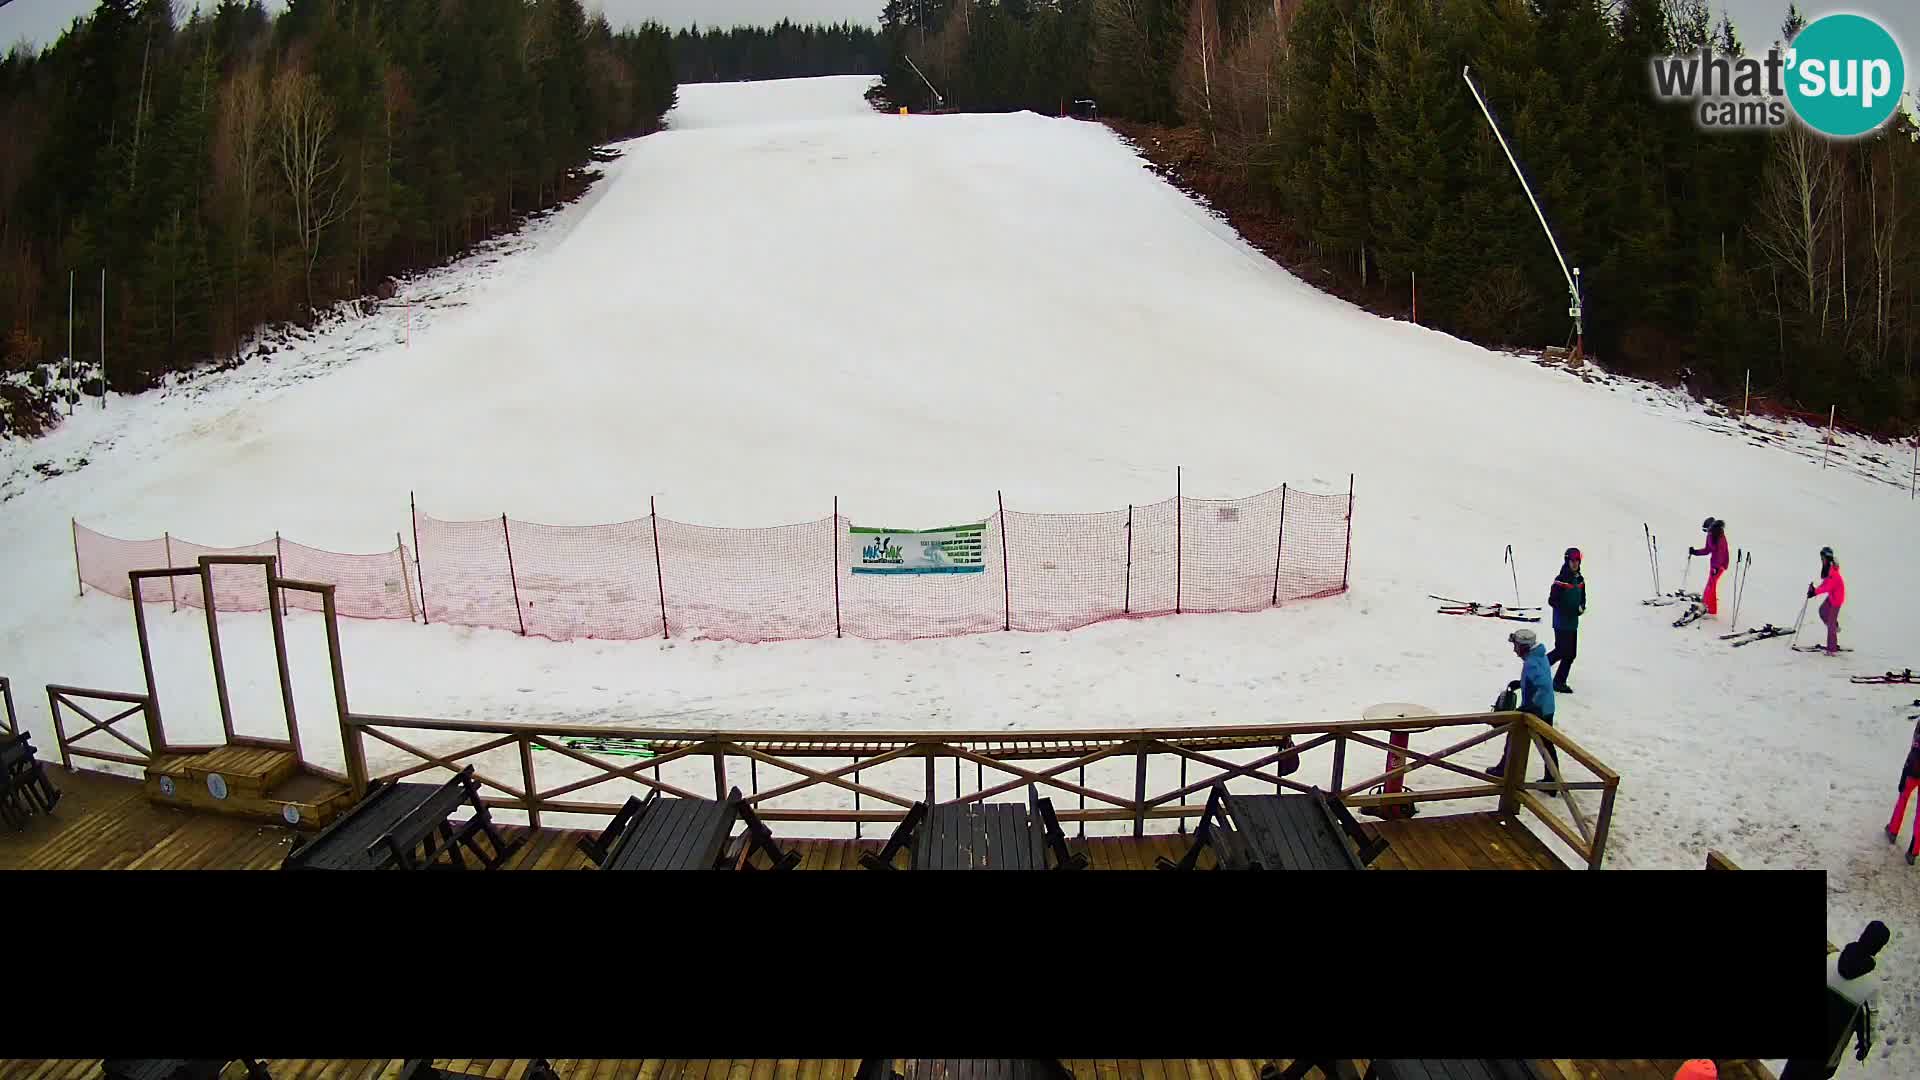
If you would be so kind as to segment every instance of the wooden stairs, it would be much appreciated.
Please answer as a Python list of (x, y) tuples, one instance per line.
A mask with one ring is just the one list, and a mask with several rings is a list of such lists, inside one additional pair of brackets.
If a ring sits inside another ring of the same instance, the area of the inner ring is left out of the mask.
[(215, 813), (307, 830), (322, 828), (352, 803), (351, 789), (344, 783), (304, 768), (290, 750), (254, 745), (230, 745), (204, 751), (161, 755), (147, 767), (144, 787), (151, 803)]

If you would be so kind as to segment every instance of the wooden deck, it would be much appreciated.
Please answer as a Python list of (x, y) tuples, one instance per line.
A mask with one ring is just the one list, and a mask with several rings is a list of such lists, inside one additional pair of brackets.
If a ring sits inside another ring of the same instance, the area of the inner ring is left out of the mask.
[[(91, 771), (50, 767), (49, 774), (64, 796), (53, 817), (36, 816), (22, 831), (0, 831), (0, 869), (277, 869), (297, 834), (287, 826), (155, 805), (140, 782)], [(1492, 814), (1424, 815), (1407, 821), (1366, 821), (1392, 844), (1375, 865), (1381, 869), (1470, 869), (1563, 870), (1567, 867), (1524, 826)], [(1176, 833), (1129, 836), (1073, 836), (1069, 826), (1070, 845), (1086, 851), (1095, 870), (1151, 870), (1158, 855), (1178, 859), (1191, 841)], [(573, 869), (588, 865), (576, 843), (586, 832), (548, 828), (534, 831), (509, 861), (506, 869)], [(802, 870), (857, 870), (860, 852), (881, 850), (885, 831), (880, 834), (862, 840), (782, 838), (803, 854)], [(507, 827), (509, 835), (527, 832)]]
[[(24, 830), (0, 832), (0, 869), (273, 869), (279, 866), (297, 834), (288, 827), (155, 805), (138, 781), (87, 771), (51, 767), (48, 774), (65, 795), (53, 816), (35, 816)], [(1426, 815), (1403, 821), (1365, 821), (1391, 842), (1375, 866), (1387, 870), (1432, 869), (1563, 870), (1567, 867), (1524, 826), (1494, 814)], [(858, 1060), (653, 1060), (597, 1061), (555, 1059), (556, 1071), (570, 1080), (852, 1080)], [(1161, 1061), (1117, 1060), (1067, 1062), (1080, 1080), (1256, 1080), (1263, 1061), (1188, 1059)], [(1169, 835), (1069, 838), (1073, 848), (1086, 850), (1095, 870), (1151, 870), (1156, 856), (1179, 857), (1189, 838)], [(276, 1080), (394, 1080), (404, 1063), (396, 1060), (288, 1060), (268, 1063)], [(1548, 1080), (1670, 1080), (1680, 1061), (1559, 1061), (1537, 1062)], [(558, 829), (536, 829), (509, 862), (508, 869), (573, 869), (588, 865), (575, 842), (587, 833)], [(879, 851), (882, 837), (861, 840), (783, 839), (803, 853), (803, 870), (856, 870), (861, 851)], [(98, 1061), (0, 1061), (0, 1080), (93, 1080), (103, 1075)], [(525, 1060), (446, 1060), (436, 1066), (494, 1080), (520, 1080), (528, 1065)], [(1720, 1075), (1731, 1080), (1774, 1080), (1758, 1062), (1720, 1062)]]
[[(556, 1072), (567, 1080), (853, 1080), (859, 1060), (739, 1060), (555, 1060), (551, 1062)], [(1257, 1080), (1263, 1061), (1215, 1059), (1122, 1060), (1065, 1061), (1077, 1080)], [(266, 1062), (274, 1080), (396, 1080), (404, 1063), (398, 1059), (376, 1060), (273, 1060)], [(1638, 1060), (1598, 1061), (1535, 1061), (1547, 1080), (1670, 1080), (1682, 1062)], [(98, 1060), (74, 1061), (0, 1061), (0, 1080), (99, 1080), (103, 1074)], [(435, 1059), (435, 1067), (493, 1080), (521, 1080), (529, 1064), (527, 1060)], [(1773, 1080), (1770, 1073), (1753, 1062), (1719, 1061), (1719, 1075), (1726, 1080)], [(227, 1075), (242, 1075), (236, 1064)], [(1283, 1069), (1287, 1059), (1275, 1059)]]

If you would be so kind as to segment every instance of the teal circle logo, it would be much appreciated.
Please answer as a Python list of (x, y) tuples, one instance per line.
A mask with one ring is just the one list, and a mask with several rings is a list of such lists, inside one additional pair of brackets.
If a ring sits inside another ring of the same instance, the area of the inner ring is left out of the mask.
[(1792, 57), (1786, 76), (1788, 101), (1801, 120), (1820, 133), (1839, 138), (1850, 138), (1871, 132), (1885, 123), (1899, 106), (1905, 87), (1906, 74), (1901, 50), (1891, 34), (1875, 20), (1855, 14), (1829, 14), (1807, 24), (1791, 42)]

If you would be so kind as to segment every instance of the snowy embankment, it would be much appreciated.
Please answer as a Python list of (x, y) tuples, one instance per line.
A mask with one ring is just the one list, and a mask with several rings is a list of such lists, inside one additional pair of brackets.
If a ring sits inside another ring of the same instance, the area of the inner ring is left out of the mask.
[[(1675, 395), (1618, 380), (1602, 387), (1327, 298), (1254, 253), (1222, 223), (1158, 179), (1104, 127), (1035, 116), (884, 117), (865, 109), (860, 78), (685, 87), (670, 131), (628, 144), (591, 194), (478, 260), (419, 280), (409, 346), (401, 307), (339, 324), (263, 361), (79, 415), (45, 441), (0, 451), (13, 496), (0, 511), (0, 668), (25, 689), (52, 682), (135, 690), (142, 682), (125, 602), (74, 595), (69, 516), (110, 534), (239, 545), (274, 533), (342, 552), (390, 548), (414, 489), (435, 516), (588, 523), (644, 517), (650, 496), (674, 519), (730, 527), (819, 519), (835, 496), (853, 521), (931, 527), (991, 511), (996, 489), (1022, 511), (1099, 510), (1166, 499), (1180, 464), (1192, 496), (1241, 496), (1282, 482), (1328, 491), (1359, 475), (1350, 594), (1252, 615), (1194, 616), (906, 643), (830, 640), (747, 646), (694, 641), (555, 643), (433, 625), (344, 623), (347, 674), (358, 710), (474, 718), (654, 722), (727, 729), (1073, 728), (1353, 718), (1373, 702), (1414, 701), (1448, 712), (1481, 710), (1518, 667), (1503, 639), (1514, 623), (1438, 616), (1426, 594), (1512, 601), (1504, 547), (1517, 551), (1524, 602), (1540, 603), (1566, 546), (1584, 550), (1591, 605), (1559, 726), (1623, 775), (1608, 865), (1696, 870), (1711, 846), (1749, 867), (1830, 870), (1829, 937), (1844, 942), (1875, 916), (1894, 925), (1878, 1076), (1920, 1075), (1910, 1032), (1920, 1028), (1920, 881), (1880, 835), (1909, 735), (1914, 689), (1849, 685), (1847, 673), (1920, 665), (1914, 523), (1900, 456), (1850, 439), (1836, 468), (1708, 428), (1725, 424)], [(1642, 522), (1661, 534), (1671, 588), (1707, 514), (1727, 519), (1731, 543), (1756, 552), (1741, 622), (1792, 622), (1823, 545), (1834, 546), (1851, 584), (1842, 659), (1793, 654), (1781, 640), (1729, 650), (1724, 622), (1673, 630), (1673, 609), (1651, 609)], [(200, 612), (151, 616), (169, 730), (216, 730)], [(264, 616), (222, 621), (241, 728), (270, 731), (278, 706)], [(293, 614), (296, 694), (309, 751), (339, 755), (316, 619)], [(43, 696), (23, 692), (24, 720), (51, 742)], [(44, 479), (30, 465), (79, 458), (85, 468)]]

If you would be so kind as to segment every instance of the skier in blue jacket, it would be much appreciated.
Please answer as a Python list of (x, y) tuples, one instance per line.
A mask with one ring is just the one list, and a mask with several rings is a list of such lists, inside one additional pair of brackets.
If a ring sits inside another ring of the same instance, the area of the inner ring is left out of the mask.
[[(1519, 682), (1520, 696), (1519, 711), (1532, 714), (1551, 726), (1554, 714), (1554, 699), (1553, 674), (1545, 646), (1539, 643), (1534, 630), (1522, 628), (1513, 632), (1508, 639), (1514, 649), (1515, 655), (1523, 660), (1522, 676)], [(1490, 775), (1499, 776), (1503, 774), (1506, 757), (1487, 771)], [(1557, 765), (1557, 750), (1549, 743), (1547, 747), (1548, 754)], [(1545, 773), (1539, 782), (1552, 783), (1551, 773)]]

